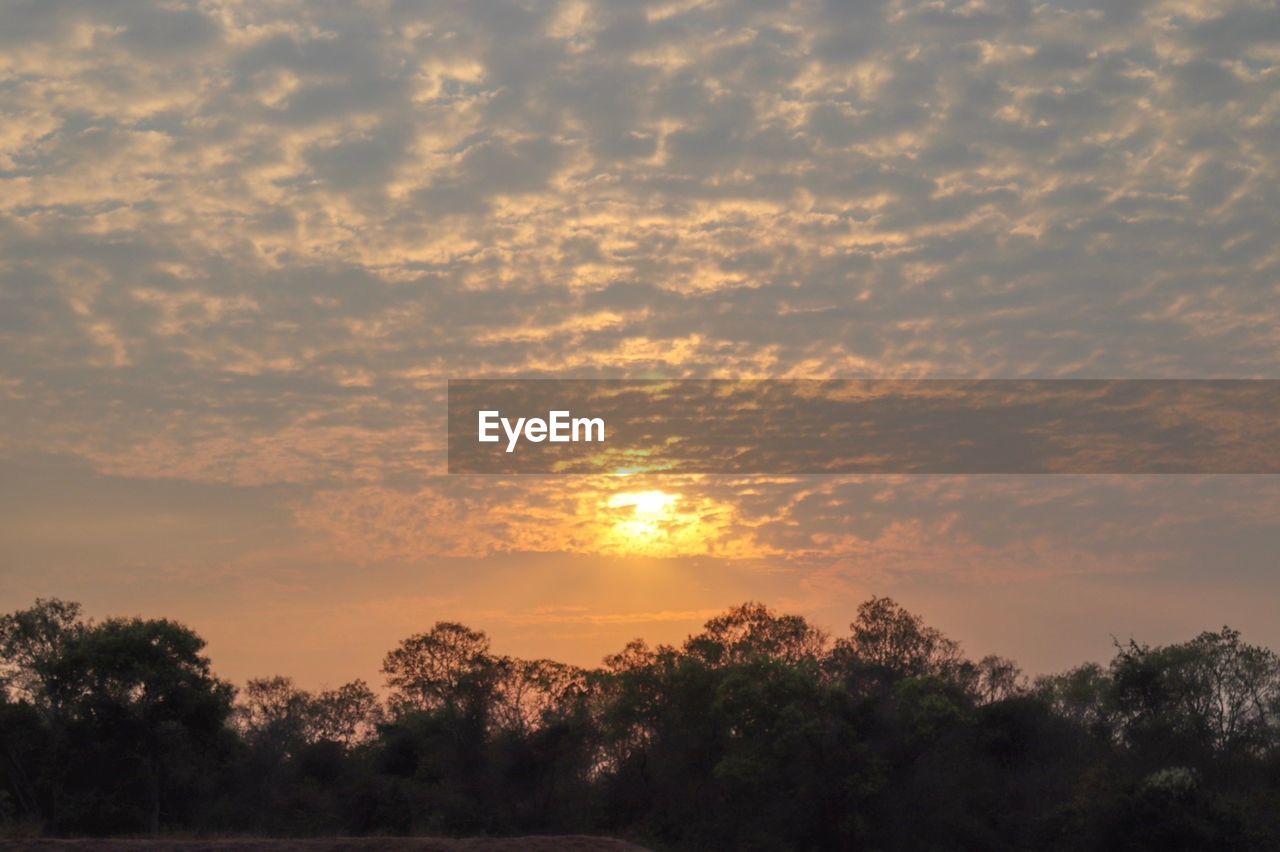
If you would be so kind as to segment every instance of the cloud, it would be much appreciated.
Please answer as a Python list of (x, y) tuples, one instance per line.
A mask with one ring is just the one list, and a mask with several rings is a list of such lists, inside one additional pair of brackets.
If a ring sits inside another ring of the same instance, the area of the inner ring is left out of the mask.
[[(1272, 8), (1246, 0), (1124, 2), (734, 0), (694, 3), (605, 0), (308, 3), (219, 1), (98, 2), (6, 2), (0, 10), (0, 450), (10, 458), (48, 454), (82, 461), (103, 475), (245, 488), (286, 484), (297, 529), (391, 558), (512, 548), (588, 553), (605, 539), (573, 521), (580, 505), (557, 491), (520, 497), (541, 514), (473, 519), (486, 498), (445, 480), (443, 391), (447, 377), (544, 376), (727, 377), (1275, 377), (1280, 360), (1280, 100), (1280, 44)], [(915, 497), (879, 505), (876, 485), (762, 483), (689, 491), (690, 506), (721, 506), (718, 551), (675, 540), (680, 558), (830, 555), (823, 571), (876, 561), (907, 573), (936, 560), (1061, 572), (1080, 564), (1120, 571), (1121, 552), (1140, 568), (1219, 539), (1203, 523), (1167, 547), (1139, 542), (1110, 519), (1166, 530), (1177, 501), (1131, 504), (1125, 485), (1017, 485), (1012, 503), (986, 498), (986, 484), (883, 486)], [(1044, 503), (1093, 506), (1020, 540), (999, 518)], [(1275, 542), (1253, 521), (1234, 552), (1247, 562)], [(979, 497), (950, 515), (965, 488)]]

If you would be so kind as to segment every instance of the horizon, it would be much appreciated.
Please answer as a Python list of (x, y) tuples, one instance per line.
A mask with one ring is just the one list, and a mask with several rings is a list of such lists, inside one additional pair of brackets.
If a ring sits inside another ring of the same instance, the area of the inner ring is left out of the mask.
[[(458, 623), (485, 636), (492, 642), (490, 651), (495, 657), (531, 661), (543, 659), (572, 666), (583, 671), (604, 670), (610, 656), (638, 641), (654, 652), (667, 648), (679, 651), (687, 646), (688, 641), (703, 635), (711, 620), (757, 604), (762, 605), (775, 617), (800, 615), (808, 626), (823, 636), (823, 652), (829, 652), (836, 642), (851, 637), (855, 622), (844, 625), (844, 630), (833, 630), (800, 614), (782, 610), (761, 601), (745, 600), (716, 610), (682, 614), (702, 620), (682, 636), (660, 641), (641, 635), (631, 636), (594, 661), (586, 662), (539, 654), (528, 654), (493, 641), (493, 634), (482, 624), (462, 622), (444, 615), (387, 645), (384, 656), (413, 636), (428, 633), (443, 623)], [(142, 614), (125, 612), (98, 614), (88, 611), (76, 600), (40, 598), (19, 609), (53, 601), (80, 606), (80, 622), (90, 627), (114, 620), (157, 619), (172, 621), (192, 631), (206, 643), (201, 655), (209, 659), (212, 674), (231, 684), (240, 694), (251, 681), (283, 676), (299, 689), (310, 692), (335, 689), (346, 683), (362, 680), (383, 701), (393, 690), (382, 667), (385, 661), (380, 658), (374, 678), (361, 675), (306, 681), (287, 671), (262, 672), (238, 679), (226, 677), (199, 626), (159, 613)], [(1014, 652), (991, 650), (975, 653), (961, 642), (956, 642), (963, 658), (975, 662), (987, 656), (996, 656), (1013, 663), (1022, 679), (1021, 688), (1034, 690), (1037, 678), (1063, 675), (1084, 665), (1096, 664), (1105, 669), (1118, 652), (1129, 642), (1152, 648), (1186, 643), (1204, 634), (1237, 629), (1233, 624), (1204, 626), (1193, 634), (1158, 642), (1150, 642), (1136, 635), (1111, 635), (1107, 637), (1108, 654), (1089, 659), (1080, 659), (1053, 671), (1031, 671), (1024, 668)], [(938, 630), (942, 638), (956, 640), (949, 632), (921, 617), (919, 622), (926, 628)], [(901, 606), (900, 602), (884, 596), (871, 595), (859, 604), (879, 599)], [(1243, 642), (1256, 645), (1247, 632), (1240, 631)], [(921, 616), (904, 605), (903, 610), (913, 616)], [(650, 613), (640, 613), (636, 620), (644, 620)], [(631, 620), (624, 617), (617, 623), (628, 624)], [(684, 618), (671, 620), (683, 624)]]

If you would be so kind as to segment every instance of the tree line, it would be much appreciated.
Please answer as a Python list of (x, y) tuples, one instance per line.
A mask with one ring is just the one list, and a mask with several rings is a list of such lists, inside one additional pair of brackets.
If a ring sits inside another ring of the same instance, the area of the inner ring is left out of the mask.
[(279, 836), (410, 834), (462, 835), (608, 833), (667, 849), (1280, 849), (1280, 657), (1228, 628), (1164, 647), (1117, 642), (1112, 660), (1030, 680), (1005, 658), (969, 659), (957, 643), (886, 597), (862, 603), (847, 634), (832, 638), (803, 619), (748, 602), (712, 619), (679, 647), (632, 642), (594, 669), (497, 655), (484, 633), (448, 621), (406, 639), (384, 657), (382, 696), (360, 680), (323, 692), (304, 691), (285, 676), (252, 680), (239, 689), (214, 674), (197, 633), (171, 620), (127, 618), (88, 621), (77, 604), (48, 599), (0, 618), (0, 833), (64, 836), (195, 833)]

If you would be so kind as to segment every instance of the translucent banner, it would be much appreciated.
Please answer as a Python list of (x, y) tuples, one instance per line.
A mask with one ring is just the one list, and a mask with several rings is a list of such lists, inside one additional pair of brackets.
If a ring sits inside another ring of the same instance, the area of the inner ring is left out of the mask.
[(1280, 472), (1280, 380), (824, 380), (800, 381), (676, 380), (455, 380), (449, 382), (449, 472), (455, 474), (574, 474), (591, 473), (766, 474), (1188, 473), (1243, 474)]

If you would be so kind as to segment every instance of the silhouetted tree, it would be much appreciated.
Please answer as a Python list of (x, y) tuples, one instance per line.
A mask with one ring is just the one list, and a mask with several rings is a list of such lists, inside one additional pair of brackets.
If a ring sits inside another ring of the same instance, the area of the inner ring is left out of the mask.
[(691, 637), (683, 647), (686, 653), (697, 657), (712, 666), (728, 665), (769, 658), (789, 665), (818, 660), (826, 649), (827, 638), (824, 633), (808, 624), (801, 616), (779, 615), (760, 603), (749, 601), (707, 621), (701, 634)]
[(828, 659), (828, 667), (851, 688), (857, 690), (885, 690), (900, 678), (926, 675), (955, 681), (963, 676), (962, 667), (965, 662), (958, 644), (934, 628), (926, 626), (921, 619), (888, 598), (874, 597), (859, 606), (856, 619), (850, 626), (850, 635), (837, 640)]
[(1275, 741), (1280, 725), (1280, 657), (1270, 650), (1242, 643), (1239, 632), (1225, 627), (1218, 633), (1205, 632), (1188, 642), (1153, 649), (1133, 642), (1119, 648), (1111, 669), (1115, 704), (1126, 739), (1148, 748), (1172, 750), (1182, 760), (1265, 752)]
[(290, 755), (305, 746), (325, 741), (351, 746), (366, 742), (376, 735), (377, 725), (383, 721), (384, 714), (380, 700), (363, 680), (357, 680), (334, 689), (313, 693), (297, 688), (290, 677), (276, 676), (250, 680), (242, 691), (237, 710), (241, 724), (249, 740), (271, 745), (283, 755)]
[(51, 710), (50, 679), (67, 643), (78, 637), (85, 628), (80, 619), (81, 605), (55, 599), (37, 599), (32, 607), (0, 617), (0, 685), (12, 700), (29, 702), (47, 711)]
[(84, 824), (93, 827), (100, 819), (125, 828), (129, 823), (127, 814), (108, 814), (113, 805), (101, 795), (100, 780), (106, 776), (125, 789), (140, 788), (142, 826), (157, 835), (168, 793), (200, 781), (201, 768), (210, 762), (226, 728), (231, 712), (232, 688), (212, 675), (208, 659), (200, 654), (205, 644), (194, 632), (169, 620), (113, 619), (79, 630), (63, 645), (49, 669), (48, 690), (54, 704), (69, 714), (71, 738), (81, 751), (71, 771), (82, 788), (92, 792)]
[(1280, 668), (1275, 654), (1226, 629), (1169, 646), (1118, 645), (1113, 659), (1027, 682), (1012, 660), (991, 656), (972, 661), (957, 643), (886, 597), (863, 603), (847, 635), (833, 642), (802, 618), (749, 602), (715, 617), (679, 646), (631, 642), (595, 669), (496, 655), (484, 633), (447, 621), (404, 640), (385, 657), (387, 705), (363, 681), (313, 693), (284, 676), (251, 680), (232, 709), (232, 689), (212, 675), (198, 635), (169, 621), (129, 619), (84, 623), (76, 605), (47, 599), (0, 619), (0, 829), (39, 822), (47, 831), (107, 834), (172, 829), (294, 835), (406, 833), (491, 834), (618, 832), (673, 849), (1280, 849)]
[(490, 644), (487, 635), (453, 622), (439, 622), (430, 631), (409, 637), (387, 655), (382, 666), (389, 685), (394, 691), (391, 698), (392, 707), (397, 711), (445, 709), (451, 711), (487, 712), (487, 706), (498, 681), (500, 662), (489, 654)]

